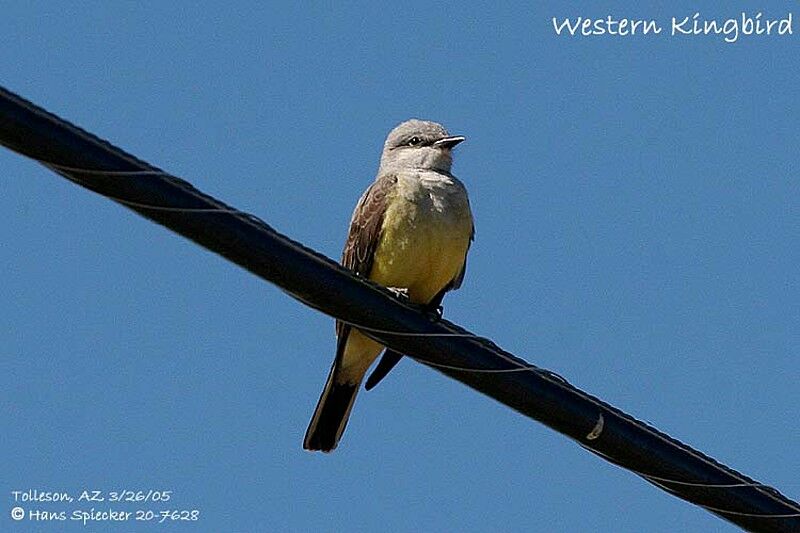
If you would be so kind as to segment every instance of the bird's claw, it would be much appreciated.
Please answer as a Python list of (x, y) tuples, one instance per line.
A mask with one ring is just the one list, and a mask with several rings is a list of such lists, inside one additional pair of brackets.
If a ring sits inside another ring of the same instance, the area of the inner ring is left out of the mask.
[(398, 299), (408, 302), (409, 298), (409, 293), (408, 288), (388, 287), (388, 290), (394, 294)]
[(434, 308), (426, 308), (426, 313), (429, 318), (432, 322), (437, 322), (442, 319), (443, 315), (443, 306), (439, 305)]
[(388, 287), (386, 288), (394, 294), (397, 298), (405, 303), (405, 304), (415, 308), (428, 317), (432, 322), (436, 322), (442, 319), (443, 313), (443, 307), (439, 305), (433, 308), (428, 305), (417, 304), (410, 302), (409, 292), (408, 288)]

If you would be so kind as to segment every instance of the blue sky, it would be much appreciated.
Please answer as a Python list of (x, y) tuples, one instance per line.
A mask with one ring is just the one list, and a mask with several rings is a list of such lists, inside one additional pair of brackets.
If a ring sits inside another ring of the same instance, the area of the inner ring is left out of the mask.
[[(327, 255), (338, 259), (354, 203), (374, 176), (384, 135), (410, 116), (437, 120), (468, 139), (456, 149), (454, 171), (468, 186), (478, 229), (463, 289), (445, 298), (445, 316), (539, 366), (559, 372), (569, 381), (794, 498), (800, 497), (799, 429), (800, 328), (798, 170), (797, 35), (749, 37), (727, 45), (720, 36), (558, 37), (552, 29), (552, 16), (654, 18), (668, 27), (671, 16), (737, 17), (743, 9), (704, 2), (649, 7), (640, 3), (596, 3), (590, 8), (546, 2), (466, 6), (410, 2), (385, 7), (372, 3), (309, 8), (256, 3), (86, 3), (57, 7), (47, 1), (5, 7), (0, 24), (2, 85), (209, 192)], [(169, 509), (200, 509), (199, 523), (167, 525), (170, 530), (245, 531), (383, 531), (735, 531), (734, 527), (591, 455), (566, 438), (435, 372), (406, 360), (376, 390), (361, 394), (341, 447), (329, 456), (304, 453), (300, 442), (333, 358), (333, 322), (228, 262), (6, 150), (0, 150), (0, 270), (4, 279), (0, 315), (0, 436), (2, 530), (60, 531), (63, 525), (11, 522), (12, 490), (173, 490)], [(798, 8), (794, 1), (744, 5), (748, 13), (776, 19)], [(49, 503), (41, 508), (60, 511), (92, 507)], [(130, 530), (126, 526), (98, 523), (94, 530)]]

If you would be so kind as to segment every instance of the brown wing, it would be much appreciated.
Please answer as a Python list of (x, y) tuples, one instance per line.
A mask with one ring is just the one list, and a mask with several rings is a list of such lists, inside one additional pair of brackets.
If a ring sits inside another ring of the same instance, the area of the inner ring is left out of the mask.
[[(373, 264), (375, 250), (379, 241), (381, 229), (386, 209), (386, 200), (387, 196), (397, 183), (397, 177), (391, 174), (381, 176), (369, 186), (360, 199), (354, 211), (351, 221), (347, 240), (343, 251), (341, 264), (359, 275), (365, 277), (369, 275)], [(337, 336), (341, 336), (343, 329), (343, 324), (337, 321), (336, 328)]]
[[(464, 263), (459, 273), (448, 286), (447, 290), (455, 290), (460, 288), (463, 282), (465, 276), (467, 264), (467, 258), (469, 251), (469, 244), (464, 258)], [(474, 240), (475, 232), (474, 223), (473, 224), (470, 236), (469, 243), (470, 245)]]

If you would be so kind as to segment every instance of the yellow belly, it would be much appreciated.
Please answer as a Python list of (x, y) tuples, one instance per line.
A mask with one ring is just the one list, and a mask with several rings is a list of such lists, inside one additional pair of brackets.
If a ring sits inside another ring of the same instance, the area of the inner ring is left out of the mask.
[(375, 253), (370, 279), (387, 287), (406, 288), (411, 302), (423, 304), (430, 302), (439, 292), (456, 278), (463, 267), (472, 231), (472, 222), (467, 201), (448, 206), (443, 210), (434, 209), (429, 202), (398, 197), (392, 199), (385, 215), (381, 239)]

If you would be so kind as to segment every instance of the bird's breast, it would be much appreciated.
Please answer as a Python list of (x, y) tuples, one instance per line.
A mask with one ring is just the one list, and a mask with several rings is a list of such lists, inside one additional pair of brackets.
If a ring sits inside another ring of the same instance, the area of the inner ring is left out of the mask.
[(410, 300), (417, 303), (428, 303), (459, 274), (463, 266), (472, 231), (472, 217), (466, 192), (463, 186), (457, 179), (434, 172), (426, 172), (408, 176), (399, 176), (396, 188), (388, 198), (379, 243), (376, 250), (370, 278), (383, 286), (408, 288)]

